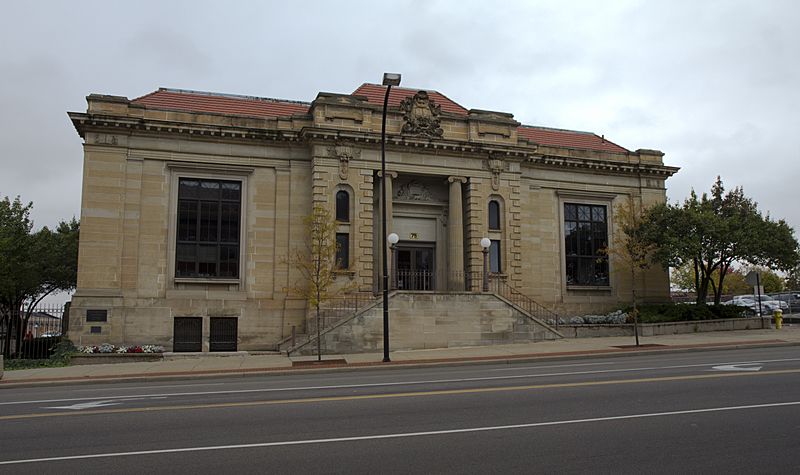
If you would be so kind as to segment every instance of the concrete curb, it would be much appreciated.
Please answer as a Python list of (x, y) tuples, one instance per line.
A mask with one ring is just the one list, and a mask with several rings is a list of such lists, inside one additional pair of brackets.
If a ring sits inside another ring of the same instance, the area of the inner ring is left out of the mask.
[(552, 353), (537, 353), (509, 356), (485, 356), (465, 357), (383, 362), (370, 362), (324, 365), (304, 367), (277, 367), (179, 372), (151, 373), (139, 373), (124, 375), (98, 376), (81, 376), (61, 378), (31, 379), (12, 381), (0, 381), (0, 388), (14, 388), (67, 385), (78, 383), (87, 384), (97, 384), (162, 381), (177, 381), (212, 378), (230, 378), (272, 375), (289, 375), (332, 372), (374, 371), (378, 370), (435, 367), (452, 367), (472, 365), (515, 364), (530, 362), (565, 361), (583, 358), (587, 356), (618, 357), (672, 353), (777, 347), (800, 346), (800, 342), (792, 342), (780, 340), (757, 340), (759, 341), (725, 342), (641, 348), (614, 348)]

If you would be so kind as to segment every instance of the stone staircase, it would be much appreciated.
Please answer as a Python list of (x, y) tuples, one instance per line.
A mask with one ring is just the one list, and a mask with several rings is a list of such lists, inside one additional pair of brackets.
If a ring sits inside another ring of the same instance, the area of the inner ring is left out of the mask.
[[(446, 293), (393, 291), (390, 295), (390, 330), (392, 350), (402, 350), (517, 343), (564, 338), (550, 323), (558, 324), (558, 316), (518, 292), (508, 298), (498, 293), (450, 292)], [(381, 351), (383, 342), (383, 324), (382, 299), (376, 300), (323, 327), (321, 345), (323, 354), (339, 354)], [(309, 335), (296, 336), (294, 345), (285, 345), (280, 348), (288, 354), (316, 354), (316, 332)], [(548, 318), (542, 318), (534, 313), (541, 314)]]

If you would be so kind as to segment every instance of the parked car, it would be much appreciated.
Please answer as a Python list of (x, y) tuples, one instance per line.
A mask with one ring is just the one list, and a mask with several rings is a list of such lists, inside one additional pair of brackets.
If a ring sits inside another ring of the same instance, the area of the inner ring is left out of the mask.
[[(761, 303), (760, 308), (763, 315), (768, 315), (779, 309), (783, 311), (788, 311), (788, 303), (773, 299), (767, 295), (760, 295), (760, 301)], [(747, 307), (758, 313), (759, 309), (759, 295), (748, 294), (746, 295), (742, 295), (734, 296), (732, 300), (725, 303), (729, 305), (737, 305)]]
[(800, 292), (782, 292), (784, 293), (771, 294), (771, 297), (776, 300), (786, 303), (788, 309), (788, 313), (800, 313)]

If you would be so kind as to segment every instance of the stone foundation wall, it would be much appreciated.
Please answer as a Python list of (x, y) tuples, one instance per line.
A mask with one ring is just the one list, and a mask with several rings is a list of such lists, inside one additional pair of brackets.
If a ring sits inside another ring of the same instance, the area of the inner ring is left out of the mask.
[[(762, 328), (762, 319), (757, 317), (728, 319), (684, 322), (675, 322), (652, 324), (640, 324), (640, 336), (647, 337), (652, 336), (720, 331), (745, 330)], [(559, 325), (558, 330), (567, 338), (588, 338), (597, 337), (634, 336), (634, 324), (615, 325), (611, 324), (582, 324), (580, 325)], [(764, 323), (764, 328), (770, 328), (769, 318)]]

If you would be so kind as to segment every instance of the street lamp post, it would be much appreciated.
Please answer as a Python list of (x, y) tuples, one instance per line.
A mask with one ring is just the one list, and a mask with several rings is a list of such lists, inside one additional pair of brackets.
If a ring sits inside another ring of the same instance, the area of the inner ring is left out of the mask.
[(483, 277), (482, 292), (488, 292), (489, 288), (488, 281), (488, 256), (489, 248), (491, 245), (491, 240), (485, 237), (480, 240), (480, 246), (482, 247), (483, 257)]
[[(401, 75), (397, 73), (384, 73), (382, 84), (387, 86), (383, 106), (381, 136), (381, 197), (382, 237), (387, 237), (386, 192), (385, 145), (386, 125), (388, 101), (390, 92), (392, 86), (400, 86)], [(384, 353), (383, 362), (390, 362), (389, 351), (389, 321), (388, 298), (388, 268), (386, 243), (382, 243), (382, 255), (383, 309), (383, 325)]]
[(390, 246), (391, 252), (391, 274), (390, 278), (391, 284), (391, 288), (396, 291), (397, 285), (396, 255), (396, 245), (399, 240), (399, 236), (394, 232), (388, 235), (387, 240)]

